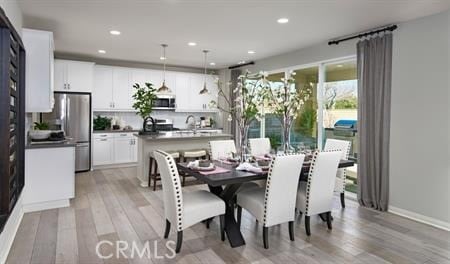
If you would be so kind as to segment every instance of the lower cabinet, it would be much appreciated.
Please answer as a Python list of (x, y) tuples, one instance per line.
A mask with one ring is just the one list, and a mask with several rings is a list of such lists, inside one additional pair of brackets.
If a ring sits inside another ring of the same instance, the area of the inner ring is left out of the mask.
[(94, 134), (93, 153), (93, 166), (104, 165), (108, 165), (126, 163), (130, 163), (137, 162), (137, 148), (136, 139), (133, 135), (133, 133), (98, 133)]

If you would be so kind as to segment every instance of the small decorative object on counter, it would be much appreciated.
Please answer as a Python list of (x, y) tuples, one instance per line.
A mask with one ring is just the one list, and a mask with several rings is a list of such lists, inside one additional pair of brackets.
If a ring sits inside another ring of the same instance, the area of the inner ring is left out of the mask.
[(112, 119), (107, 117), (103, 117), (100, 115), (99, 115), (94, 118), (93, 123), (94, 127), (92, 128), (95, 130), (103, 130), (110, 129), (111, 127), (111, 121)]
[[(136, 113), (143, 118), (143, 129), (138, 133), (143, 134), (155, 134), (157, 133), (156, 129), (156, 125), (153, 118), (150, 116), (153, 110), (154, 101), (157, 99), (156, 90), (151, 83), (145, 83), (145, 86), (140, 86), (137, 82), (133, 87), (136, 91), (132, 96), (134, 100), (133, 107), (135, 109), (139, 112)], [(147, 131), (147, 122), (150, 120), (152, 123), (152, 131)]]

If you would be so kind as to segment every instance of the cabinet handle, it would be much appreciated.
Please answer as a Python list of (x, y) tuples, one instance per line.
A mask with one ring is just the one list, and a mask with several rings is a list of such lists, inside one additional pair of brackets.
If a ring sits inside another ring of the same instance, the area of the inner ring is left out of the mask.
[(127, 134), (120, 134), (120, 136), (127, 136)]
[(107, 139), (100, 139), (100, 141), (107, 141)]

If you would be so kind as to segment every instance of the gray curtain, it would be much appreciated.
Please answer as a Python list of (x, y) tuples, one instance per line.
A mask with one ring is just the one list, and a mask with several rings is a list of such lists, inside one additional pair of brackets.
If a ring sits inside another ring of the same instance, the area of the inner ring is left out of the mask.
[[(232, 69), (230, 75), (230, 83), (231, 83), (229, 91), (229, 97), (231, 100), (229, 101), (233, 104), (235, 104), (236, 95), (235, 94), (233, 91), (237, 86), (238, 81), (238, 77), (242, 74), (242, 70), (238, 69)], [(237, 141), (238, 137), (237, 136), (238, 134), (236, 121), (234, 119), (231, 123), (231, 127), (230, 131), (237, 144), (238, 143)], [(227, 119), (228, 117), (229, 116), (224, 117)]]
[(358, 164), (358, 200), (361, 205), (384, 211), (388, 210), (389, 188), (389, 148), (390, 126), (391, 84), (392, 56), (392, 34), (390, 33), (384, 35), (362, 40), (357, 43), (357, 63), (358, 85), (358, 130), (360, 138)]

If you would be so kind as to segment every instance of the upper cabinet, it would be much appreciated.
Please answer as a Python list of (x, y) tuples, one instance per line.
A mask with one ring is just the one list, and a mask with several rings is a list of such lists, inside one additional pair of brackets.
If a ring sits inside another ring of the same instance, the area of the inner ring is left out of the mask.
[(22, 39), (25, 46), (26, 52), (26, 105), (25, 103), (26, 112), (51, 112), (53, 108), (54, 102), (53, 92), (54, 86), (53, 78), (54, 70), (54, 61), (53, 54), (54, 50), (53, 39), (53, 33), (51, 32), (28, 29), (23, 28)]
[[(155, 70), (95, 65), (94, 75), (93, 96), (93, 107), (94, 111), (135, 111), (132, 107), (133, 103), (132, 95), (134, 94), (133, 84), (137, 83), (142, 86), (147, 82), (153, 84), (154, 89), (158, 89), (162, 84), (164, 77), (163, 71), (159, 70)], [(166, 71), (165, 76), (165, 83), (176, 96), (176, 111), (181, 112), (212, 112), (217, 110), (209, 108), (209, 101), (217, 99), (217, 85), (215, 81), (216, 75), (207, 75), (206, 78), (207, 87), (210, 92), (209, 94), (201, 95), (199, 93), (203, 86), (205, 79), (204, 74)]]
[(128, 111), (132, 110), (132, 92), (133, 78), (131, 70), (128, 68), (107, 66), (95, 65), (94, 70), (94, 83), (92, 92), (93, 102), (93, 109), (99, 111)]
[(132, 109), (132, 87), (133, 85), (131, 81), (131, 71), (127, 68), (117, 67), (113, 67), (113, 83), (112, 87), (113, 103), (113, 108), (119, 110), (128, 110)]
[(113, 80), (113, 68), (106, 66), (95, 65), (94, 70), (94, 83), (92, 91), (92, 108), (95, 110), (113, 109), (113, 104), (112, 106), (113, 100), (112, 90)]
[(75, 61), (65, 60), (55, 60), (55, 87), (55, 91), (72, 92), (92, 92), (94, 73), (94, 63), (88, 62)]
[[(217, 101), (217, 93), (218, 91), (217, 84), (215, 81), (216, 75), (206, 75), (206, 78), (203, 74), (189, 73), (182, 73), (185, 74), (176, 77), (183, 79), (182, 83), (177, 80), (177, 90), (176, 94), (177, 106), (176, 112), (213, 112), (218, 111), (215, 109), (211, 109), (208, 104), (213, 100)], [(205, 94), (199, 94), (204, 85), (206, 79), (206, 84), (209, 93)]]

